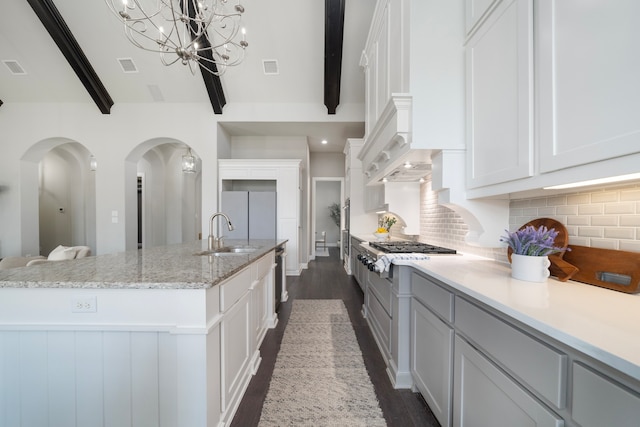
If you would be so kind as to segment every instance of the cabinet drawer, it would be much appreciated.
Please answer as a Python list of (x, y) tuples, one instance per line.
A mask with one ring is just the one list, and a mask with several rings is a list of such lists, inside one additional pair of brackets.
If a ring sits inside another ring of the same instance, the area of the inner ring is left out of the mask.
[(572, 418), (583, 427), (611, 426), (622, 427), (636, 427), (640, 419), (640, 396), (624, 388), (578, 363), (573, 363), (573, 379)]
[(454, 400), (455, 404), (453, 418), (453, 425), (462, 427), (479, 426), (501, 426), (560, 427), (564, 426), (564, 421), (527, 392), (518, 384), (460, 337), (456, 335), (455, 342), (455, 371)]
[(411, 288), (413, 296), (435, 312), (448, 322), (453, 322), (453, 313), (454, 295), (432, 281), (414, 272), (411, 277)]
[(471, 340), (475, 342), (492, 357), (554, 405), (560, 408), (564, 408), (566, 403), (566, 382), (567, 356), (550, 347), (459, 297), (456, 297), (456, 308), (455, 325)]
[(275, 263), (274, 257), (274, 253), (270, 252), (255, 263), (257, 271), (257, 275), (256, 280), (259, 280), (265, 276), (270, 273)]
[(247, 267), (220, 285), (220, 308), (223, 312), (227, 310), (235, 304), (248, 290), (252, 284), (252, 276), (250, 267)]
[(368, 320), (378, 341), (378, 344), (383, 347), (382, 349), (385, 359), (389, 357), (391, 334), (391, 319), (387, 313), (377, 300), (374, 295), (368, 294), (367, 299)]
[(377, 274), (372, 272), (368, 272), (367, 277), (368, 286), (369, 286), (368, 292), (374, 291), (373, 292), (380, 303), (390, 317), (394, 316), (391, 310), (391, 289), (392, 285), (390, 281), (386, 279), (382, 278)]

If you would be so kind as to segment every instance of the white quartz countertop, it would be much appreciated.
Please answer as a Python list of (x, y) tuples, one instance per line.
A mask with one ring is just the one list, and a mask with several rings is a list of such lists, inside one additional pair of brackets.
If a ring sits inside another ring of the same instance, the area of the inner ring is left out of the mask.
[(32, 266), (9, 269), (0, 271), (0, 288), (96, 288), (133, 289), (201, 289), (209, 288), (228, 278), (275, 248), (284, 244), (287, 240), (225, 240), (225, 246), (249, 246), (257, 249), (253, 252), (248, 253), (218, 256), (203, 256), (194, 254), (207, 249), (207, 241), (202, 241), (108, 254), (74, 260), (51, 262)]
[(431, 256), (430, 260), (403, 262), (471, 297), (543, 333), (640, 381), (640, 294), (628, 294), (573, 281), (561, 282), (551, 277), (544, 284), (511, 279), (511, 266), (473, 255), (462, 254), (458, 255)]

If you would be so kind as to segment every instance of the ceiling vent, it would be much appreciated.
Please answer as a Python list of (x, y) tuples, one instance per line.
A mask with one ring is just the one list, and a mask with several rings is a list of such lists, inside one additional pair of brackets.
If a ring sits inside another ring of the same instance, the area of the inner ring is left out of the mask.
[(275, 75), (279, 74), (278, 64), (277, 60), (263, 60), (263, 70), (265, 75)]
[(124, 73), (136, 73), (139, 71), (138, 70), (135, 64), (131, 58), (119, 58), (117, 59)]
[(24, 75), (28, 74), (26, 72), (20, 64), (15, 60), (5, 60), (1, 61), (3, 62), (13, 75)]

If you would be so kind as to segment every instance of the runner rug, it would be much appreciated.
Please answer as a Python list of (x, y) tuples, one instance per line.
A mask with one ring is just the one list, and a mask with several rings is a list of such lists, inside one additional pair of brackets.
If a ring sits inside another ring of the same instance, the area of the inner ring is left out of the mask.
[(342, 300), (294, 300), (290, 316), (276, 361), (273, 374), (263, 408), (259, 425), (263, 427), (276, 426), (387, 426), (363, 361), (362, 355), (346, 308)]

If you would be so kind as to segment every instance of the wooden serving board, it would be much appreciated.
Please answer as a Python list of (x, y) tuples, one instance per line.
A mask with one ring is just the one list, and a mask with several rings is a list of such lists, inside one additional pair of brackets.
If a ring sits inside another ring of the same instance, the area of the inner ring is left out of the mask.
[(569, 245), (570, 250), (564, 253), (563, 260), (575, 266), (579, 269), (571, 278), (572, 280), (607, 288), (627, 293), (640, 293), (640, 253), (596, 248), (574, 245)]

